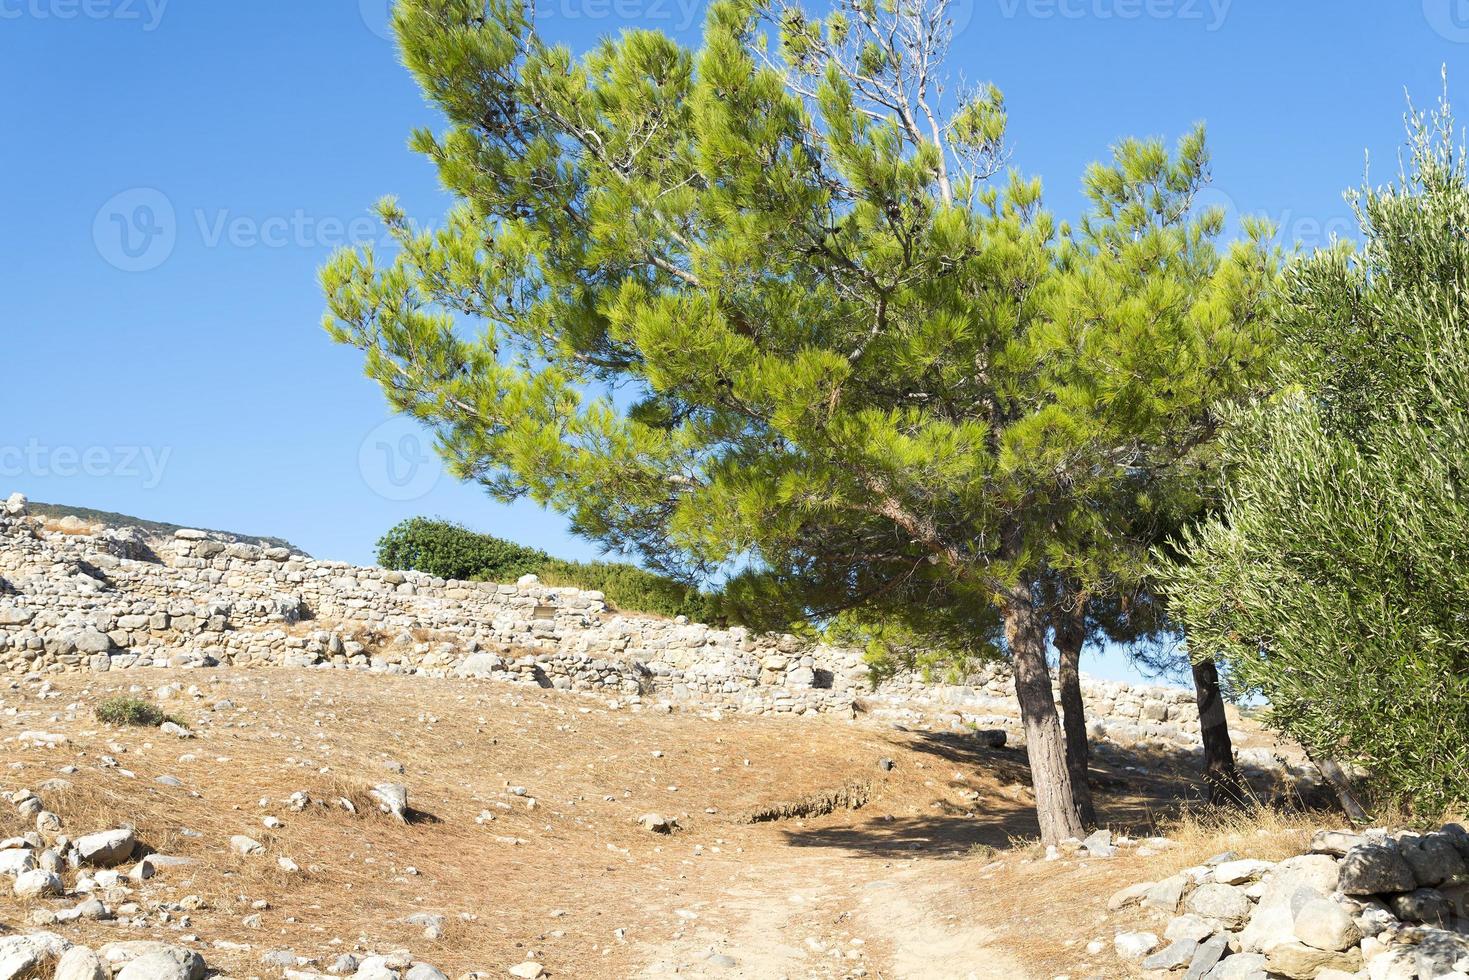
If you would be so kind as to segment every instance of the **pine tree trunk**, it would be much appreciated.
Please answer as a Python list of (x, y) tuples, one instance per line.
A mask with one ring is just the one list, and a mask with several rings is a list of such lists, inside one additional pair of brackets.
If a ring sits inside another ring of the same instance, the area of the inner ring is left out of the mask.
[(1064, 741), (1046, 661), (1044, 621), (1035, 609), (1030, 585), (1023, 582), (1011, 589), (1004, 607), (1005, 628), (1026, 742), (1041, 838), (1044, 843), (1057, 843), (1069, 837), (1080, 837), (1086, 832), (1075, 800), (1067, 762)]
[(1097, 820), (1089, 779), (1089, 744), (1079, 670), (1079, 660), (1085, 637), (1085, 603), (1080, 596), (1072, 596), (1076, 609), (1057, 608), (1053, 621), (1055, 641), (1059, 656), (1058, 679), (1066, 748), (1066, 757), (1073, 795), (1082, 823), (1088, 827), (1096, 826)]
[(1208, 658), (1192, 664), (1192, 668), (1204, 753), (1204, 779), (1210, 804), (1220, 805), (1242, 805), (1247, 802), (1247, 794), (1236, 768), (1216, 663)]

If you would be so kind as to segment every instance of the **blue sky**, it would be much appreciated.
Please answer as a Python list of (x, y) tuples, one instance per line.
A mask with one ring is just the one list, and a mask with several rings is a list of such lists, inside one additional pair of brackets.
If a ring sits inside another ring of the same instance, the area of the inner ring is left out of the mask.
[[(529, 506), (503, 507), (442, 475), (414, 427), (392, 417), (352, 351), (332, 346), (321, 329), (316, 270), (335, 247), (379, 235), (367, 211), (382, 194), (397, 194), (409, 215), (432, 220), (447, 207), (429, 165), (404, 147), (411, 127), (437, 124), (386, 38), (386, 0), (0, 0), (0, 190), (5, 230), (0, 239), (0, 490), (189, 524), (285, 536), (318, 556), (369, 563), (376, 536), (402, 517), (438, 514), (571, 557), (595, 557), (596, 547), (568, 536), (562, 519)], [(1214, 155), (1213, 199), (1235, 213), (1263, 213), (1281, 225), (1285, 239), (1311, 246), (1352, 228), (1341, 190), (1360, 182), (1368, 149), (1379, 181), (1395, 173), (1405, 90), (1426, 106), (1440, 93), (1440, 66), (1449, 66), (1451, 94), (1469, 95), (1469, 0), (961, 0), (954, 67), (968, 81), (993, 80), (1007, 95), (1013, 165), (1044, 178), (1050, 207), (1067, 217), (1079, 211), (1081, 171), (1124, 135), (1178, 136), (1199, 119), (1208, 123)], [(581, 50), (602, 35), (645, 25), (696, 41), (704, 6), (695, 0), (547, 0), (540, 5), (544, 33)], [(1099, 675), (1127, 676), (1115, 652), (1089, 665)]]

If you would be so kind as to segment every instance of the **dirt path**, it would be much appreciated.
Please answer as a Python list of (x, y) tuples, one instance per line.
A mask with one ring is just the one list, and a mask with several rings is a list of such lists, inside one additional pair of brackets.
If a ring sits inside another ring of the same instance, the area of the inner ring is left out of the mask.
[(788, 850), (749, 866), (714, 900), (688, 912), (698, 916), (678, 938), (647, 950), (648, 964), (640, 978), (692, 977), (809, 980), (868, 976), (885, 980), (1017, 980), (1026, 976), (1024, 968), (991, 944), (991, 933), (942, 910), (953, 902), (954, 889), (942, 880), (944, 862), (929, 860), (886, 861), (856, 857), (833, 861), (830, 855), (806, 855)]

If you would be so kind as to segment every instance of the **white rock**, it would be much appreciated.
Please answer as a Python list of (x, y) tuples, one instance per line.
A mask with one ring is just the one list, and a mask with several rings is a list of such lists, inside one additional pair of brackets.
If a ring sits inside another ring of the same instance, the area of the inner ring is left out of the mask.
[(265, 849), (261, 843), (245, 835), (233, 835), (230, 839), (230, 849), (239, 856), (249, 856), (263, 854)]
[(110, 980), (110, 973), (98, 955), (90, 948), (83, 946), (73, 946), (62, 954), (57, 964), (53, 980)]
[(1155, 934), (1148, 932), (1123, 932), (1116, 935), (1114, 939), (1114, 947), (1119, 957), (1128, 960), (1141, 960), (1159, 946), (1159, 939)]
[(33, 869), (22, 873), (16, 877), (13, 887), (14, 894), (20, 898), (30, 898), (60, 896), (64, 891), (64, 886), (59, 876), (43, 869)]
[(75, 841), (78, 857), (83, 863), (100, 867), (110, 867), (122, 863), (130, 858), (136, 843), (134, 831), (130, 828), (119, 828), (85, 835)]
[(28, 934), (0, 936), (0, 978), (10, 979), (41, 974), (46, 966), (58, 960), (72, 944), (60, 936), (49, 932), (36, 932)]

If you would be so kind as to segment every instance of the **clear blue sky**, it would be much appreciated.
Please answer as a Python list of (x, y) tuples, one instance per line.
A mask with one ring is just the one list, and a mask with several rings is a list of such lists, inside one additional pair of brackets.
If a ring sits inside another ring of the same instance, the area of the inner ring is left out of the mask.
[[(409, 215), (431, 220), (447, 206), (428, 163), (404, 148), (411, 127), (437, 124), (386, 38), (386, 0), (0, 0), (1, 170), (5, 232), (0, 241), (0, 490), (182, 523), (287, 537), (317, 556), (367, 563), (379, 533), (406, 515), (439, 514), (571, 557), (593, 557), (597, 549), (568, 535), (561, 518), (530, 507), (504, 508), (442, 476), (411, 426), (391, 419), (376, 387), (361, 376), (357, 353), (332, 345), (321, 330), (316, 270), (335, 246), (378, 235), (367, 210), (380, 195), (397, 193)], [(1469, 0), (963, 0), (954, 66), (968, 79), (996, 81), (1009, 100), (1013, 164), (1045, 179), (1049, 204), (1063, 216), (1077, 213), (1082, 169), (1123, 135), (1177, 136), (1198, 119), (1210, 126), (1217, 200), (1238, 212), (1267, 214), (1309, 246), (1351, 226), (1340, 192), (1360, 181), (1368, 148), (1380, 180), (1394, 172), (1406, 88), (1423, 105), (1440, 93), (1440, 66), (1449, 67), (1451, 91), (1469, 95)], [(577, 48), (629, 26), (651, 26), (696, 41), (703, 5), (695, 0), (542, 0), (543, 30)], [(1117, 657), (1090, 666), (1098, 674), (1123, 676)]]

